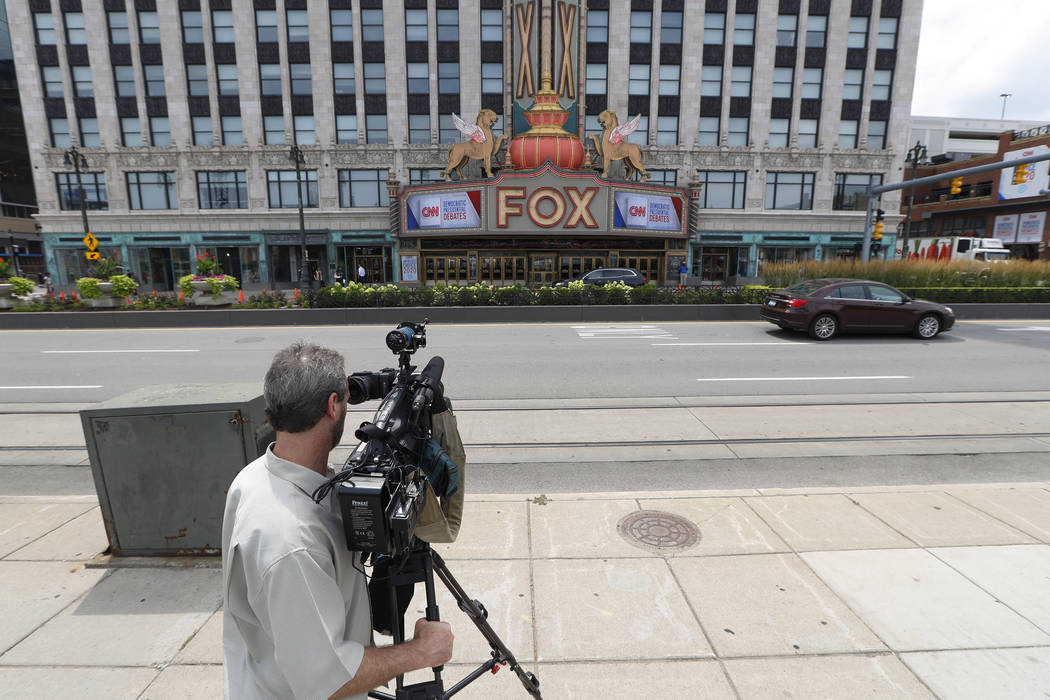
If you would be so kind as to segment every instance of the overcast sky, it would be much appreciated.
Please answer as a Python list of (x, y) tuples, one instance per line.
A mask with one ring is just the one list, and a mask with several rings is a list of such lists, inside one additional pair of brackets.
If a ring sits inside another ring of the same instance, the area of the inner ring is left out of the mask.
[(1050, 0), (925, 0), (923, 12), (912, 115), (999, 119), (1004, 105), (1000, 93), (1013, 93), (1006, 101), (1006, 118), (1050, 122)]

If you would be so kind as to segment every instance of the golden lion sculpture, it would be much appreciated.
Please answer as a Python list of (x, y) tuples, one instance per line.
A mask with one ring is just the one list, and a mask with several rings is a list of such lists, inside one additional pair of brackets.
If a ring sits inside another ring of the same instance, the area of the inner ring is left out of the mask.
[(463, 179), (462, 169), (469, 159), (478, 159), (483, 161), (483, 169), (487, 178), (493, 177), (491, 166), (492, 157), (500, 150), (507, 136), (502, 134), (494, 142), (491, 128), (499, 118), (491, 109), (482, 109), (478, 114), (475, 125), (469, 124), (453, 113), (452, 118), (456, 128), (471, 140), (454, 144), (448, 150), (448, 167), (443, 171), (444, 181), (449, 181), (454, 170), (460, 179)]
[(601, 174), (602, 178), (608, 179), (610, 166), (613, 161), (624, 160), (627, 170), (627, 179), (632, 180), (636, 172), (640, 174), (643, 182), (650, 177), (650, 173), (644, 169), (641, 152), (638, 145), (624, 141), (627, 135), (637, 130), (641, 118), (641, 114), (620, 126), (615, 111), (605, 110), (599, 114), (598, 121), (604, 130), (600, 142), (594, 134), (589, 135), (598, 153), (603, 159), (603, 170)]

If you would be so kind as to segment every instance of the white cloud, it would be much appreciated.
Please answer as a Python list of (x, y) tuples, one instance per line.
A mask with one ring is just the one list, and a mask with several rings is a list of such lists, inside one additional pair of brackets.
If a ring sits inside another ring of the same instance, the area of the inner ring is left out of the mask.
[(1050, 3), (1045, 0), (1009, 0), (991, 3), (986, 0), (925, 0), (921, 28), (912, 114), (919, 115), (996, 119), (1000, 117), (1003, 103), (1000, 93), (1010, 93), (1006, 106), (1006, 118), (1050, 122), (1050, 53), (1046, 50), (1050, 35)]

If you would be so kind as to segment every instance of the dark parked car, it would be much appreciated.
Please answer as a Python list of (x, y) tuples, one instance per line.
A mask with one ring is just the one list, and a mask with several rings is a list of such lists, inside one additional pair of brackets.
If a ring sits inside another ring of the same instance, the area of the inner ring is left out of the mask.
[(955, 316), (949, 307), (930, 302), (913, 299), (896, 289), (883, 283), (854, 279), (818, 279), (804, 281), (767, 296), (761, 308), (762, 318), (783, 328), (808, 332), (815, 340), (829, 340), (840, 332), (857, 331), (892, 332), (909, 332), (921, 339), (930, 339), (954, 326)]
[(587, 284), (595, 284), (599, 285), (617, 282), (622, 282), (630, 286), (635, 287), (645, 284), (647, 280), (640, 272), (631, 268), (597, 268), (576, 279), (559, 281), (555, 286), (565, 286), (572, 281), (582, 281)]

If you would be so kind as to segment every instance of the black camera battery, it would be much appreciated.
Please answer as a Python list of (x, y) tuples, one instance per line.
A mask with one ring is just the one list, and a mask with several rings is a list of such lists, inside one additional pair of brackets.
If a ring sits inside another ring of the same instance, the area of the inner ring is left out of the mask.
[(348, 541), (348, 549), (352, 551), (379, 552), (389, 552), (392, 544), (386, 515), (389, 493), (384, 476), (378, 473), (373, 474), (355, 474), (350, 481), (338, 484), (338, 500)]

